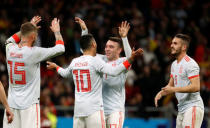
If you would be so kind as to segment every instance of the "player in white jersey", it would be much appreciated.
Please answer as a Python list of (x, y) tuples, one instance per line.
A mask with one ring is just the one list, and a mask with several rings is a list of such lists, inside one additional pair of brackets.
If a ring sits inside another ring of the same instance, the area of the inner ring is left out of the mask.
[(65, 50), (63, 39), (60, 33), (60, 27), (58, 18), (53, 18), (50, 29), (54, 32), (56, 40), (56, 45), (51, 48), (45, 48), (37, 47), (33, 46), (37, 38), (38, 32), (38, 26), (35, 26), (41, 21), (41, 17), (36, 16), (30, 21), (32, 22), (27, 22), (21, 25), (20, 32), (15, 34), (6, 41), (6, 55), (9, 78), (8, 102), (11, 109), (14, 114), (14, 120), (10, 125), (6, 121), (6, 116), (4, 117), (3, 128), (40, 128), (40, 108), (39, 104), (40, 92), (40, 62), (48, 59), (58, 55), (64, 52)]
[(103, 112), (102, 89), (102, 82), (103, 74), (107, 74), (109, 75), (116, 76), (123, 72), (126, 72), (126, 69), (128, 69), (135, 58), (141, 55), (143, 51), (142, 49), (138, 49), (137, 51), (133, 52), (130, 58), (119, 65), (115, 67), (110, 66), (110, 65), (105, 63), (101, 58), (97, 57), (96, 58), (96, 53), (97, 45), (95, 41), (95, 40), (91, 34), (89, 34), (81, 37), (80, 41), (80, 45), (83, 51), (83, 56), (73, 59), (71, 63), (68, 68), (65, 69), (61, 68), (54, 63), (50, 62), (46, 62), (48, 63), (48, 68), (51, 69), (57, 69), (58, 73), (62, 76), (64, 77), (73, 76), (73, 78), (75, 86), (75, 96), (74, 119), (74, 128), (105, 128), (105, 124)]
[(190, 37), (186, 35), (182, 34), (178, 34), (173, 38), (171, 46), (171, 54), (175, 56), (176, 60), (172, 63), (171, 70), (171, 76), (168, 85), (167, 85), (156, 95), (155, 100), (155, 105), (158, 106), (158, 100), (163, 96), (173, 93), (175, 93), (176, 97), (178, 101), (178, 113), (176, 123), (176, 128), (200, 128), (201, 126), (204, 114), (204, 108), (203, 101), (201, 97), (199, 92), (200, 90), (200, 85), (199, 68), (198, 64), (191, 58), (186, 54), (190, 41)]
[[(103, 98), (104, 108), (106, 123), (106, 127), (109, 128), (119, 128), (123, 127), (124, 118), (125, 92), (125, 84), (127, 76), (127, 72), (124, 72), (116, 76), (112, 76), (105, 74), (103, 76), (103, 87), (102, 92)], [(114, 67), (120, 64), (124, 61), (131, 56), (131, 49), (129, 43), (128, 44), (127, 34), (130, 28), (129, 24), (125, 21), (126, 22), (122, 22), (119, 28), (119, 34), (121, 37), (121, 39), (117, 37), (110, 37), (106, 44), (105, 51), (105, 55), (98, 54), (96, 55), (105, 61), (105, 62)], [(88, 30), (86, 26), (84, 21), (77, 17), (75, 17), (75, 21), (80, 24), (80, 26), (82, 30), (82, 35), (88, 34)], [(126, 57), (120, 57), (120, 54), (122, 50), (122, 43), (125, 53)]]
[(14, 115), (11, 111), (8, 104), (6, 95), (4, 89), (3, 85), (0, 80), (0, 100), (5, 108), (7, 119), (9, 124), (10, 123), (14, 120), (13, 119)]

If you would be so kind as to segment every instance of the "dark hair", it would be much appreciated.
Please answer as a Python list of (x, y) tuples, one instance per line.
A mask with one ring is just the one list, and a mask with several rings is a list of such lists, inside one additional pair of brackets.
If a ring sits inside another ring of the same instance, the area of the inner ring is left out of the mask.
[(28, 22), (25, 22), (27, 23), (22, 24), (20, 29), (21, 33), (21, 35), (25, 36), (32, 32), (37, 32), (37, 30), (36, 25), (35, 27), (32, 23)]
[(189, 36), (185, 34), (176, 34), (175, 37), (178, 38), (182, 39), (183, 41), (187, 46), (187, 48), (188, 48), (191, 41), (191, 40), (190, 36)]
[(86, 34), (88, 35), (83, 35), (80, 39), (80, 48), (81, 46), (82, 50), (86, 50), (90, 48), (91, 47), (91, 43), (94, 39), (95, 40), (92, 34)]
[(109, 37), (109, 40), (113, 41), (118, 43), (120, 48), (122, 48), (122, 39), (118, 37)]

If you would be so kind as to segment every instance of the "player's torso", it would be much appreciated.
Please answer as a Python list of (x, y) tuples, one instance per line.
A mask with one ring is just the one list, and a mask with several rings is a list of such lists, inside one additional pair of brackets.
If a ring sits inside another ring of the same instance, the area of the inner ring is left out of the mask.
[[(17, 45), (13, 44), (7, 51), (7, 64), (9, 79), (9, 94), (8, 99), (10, 104), (14, 104), (11, 106), (15, 106), (17, 108), (21, 108), (27, 104), (36, 100), (38, 100), (39, 93), (37, 93), (37, 89), (38, 91), (40, 87), (40, 65), (38, 64), (33, 64), (32, 55), (32, 49), (28, 47), (24, 47), (20, 48)], [(34, 100), (33, 97), (38, 97)]]
[[(174, 86), (177, 87), (182, 87), (187, 86), (191, 84), (190, 79), (188, 77), (188, 73), (189, 73), (187, 69), (190, 65), (195, 64), (196, 64), (193, 59), (187, 56), (186, 55), (178, 64), (177, 61), (175, 61), (173, 62), (171, 70), (171, 74), (173, 78), (174, 82)], [(177, 99), (179, 104), (178, 103), (178, 107), (182, 112), (182, 108), (183, 110), (194, 103), (200, 104), (202, 107), (202, 100), (199, 92), (196, 92), (192, 93), (175, 93)]]
[[(112, 76), (106, 75), (108, 74), (103, 74), (103, 92), (102, 90), (103, 98), (104, 108), (105, 114), (109, 114), (116, 111), (120, 111), (124, 110), (125, 96), (125, 83), (127, 75), (127, 72), (123, 72), (119, 75), (114, 77)], [(111, 62), (107, 62), (109, 61), (105, 58), (104, 57), (104, 61), (114, 67), (115, 67), (120, 64), (124, 62), (127, 59), (124, 57)]]
[(103, 107), (102, 98), (102, 74), (100, 74), (96, 71), (94, 67), (93, 68), (94, 61), (92, 56), (82, 56), (73, 60), (71, 65), (72, 69), (72, 73), (75, 86), (75, 112), (76, 116), (83, 116), (88, 115), (94, 111), (95, 111), (102, 108)]

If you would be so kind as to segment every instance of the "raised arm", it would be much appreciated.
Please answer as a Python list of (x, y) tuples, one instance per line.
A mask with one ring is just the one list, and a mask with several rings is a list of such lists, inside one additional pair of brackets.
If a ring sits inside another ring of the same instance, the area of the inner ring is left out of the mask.
[(120, 26), (119, 29), (119, 35), (121, 36), (123, 44), (123, 46), (125, 53), (125, 54), (128, 59), (131, 55), (131, 51), (132, 51), (127, 38), (128, 30), (129, 32), (130, 27), (129, 23), (127, 21), (123, 21)]
[[(6, 40), (5, 45), (7, 48), (7, 45), (13, 43), (18, 44), (20, 42), (21, 38), (21, 32), (20, 31), (16, 33)], [(39, 28), (41, 27), (36, 25), (41, 21), (41, 17), (39, 16), (34, 16), (31, 20), (30, 22), (35, 26), (38, 28)]]
[(75, 22), (79, 24), (81, 28), (82, 32), (81, 35), (84, 36), (82, 35), (87, 35), (88, 34), (88, 30), (86, 25), (84, 21), (80, 18), (79, 17), (75, 17)]
[(8, 123), (11, 123), (13, 120), (14, 115), (13, 114), (10, 110), (7, 100), (3, 85), (2, 84), (0, 81), (0, 100), (5, 108), (6, 110), (6, 112)]
[(68, 78), (66, 77), (71, 77), (72, 76), (71, 71), (70, 64), (68, 68), (64, 69), (56, 64), (52, 62), (47, 61), (47, 68), (53, 70), (51, 69), (56, 69), (56, 70), (60, 76), (61, 75), (63, 77)]
[(36, 63), (37, 62), (40, 62), (48, 59), (59, 55), (63, 53), (64, 52), (65, 52), (64, 42), (62, 36), (60, 32), (60, 26), (59, 22), (60, 23), (59, 19), (55, 18), (54, 18), (51, 23), (50, 29), (54, 32), (55, 38), (56, 39), (55, 46), (51, 48), (44, 48), (36, 47), (35, 51), (34, 49), (34, 54), (33, 54), (35, 58)]

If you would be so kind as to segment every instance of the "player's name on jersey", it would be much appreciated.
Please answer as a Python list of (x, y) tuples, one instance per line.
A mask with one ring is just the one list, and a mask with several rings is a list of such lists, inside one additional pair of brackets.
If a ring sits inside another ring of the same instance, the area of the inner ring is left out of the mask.
[(24, 55), (16, 53), (12, 52), (10, 54), (11, 57), (19, 58), (23, 58), (21, 57)]
[(76, 68), (77, 67), (81, 67), (88, 66), (88, 62), (84, 62), (82, 63), (75, 63)]

